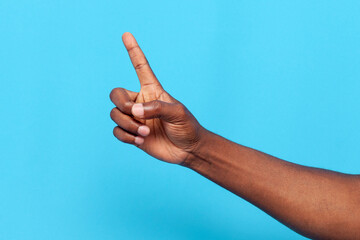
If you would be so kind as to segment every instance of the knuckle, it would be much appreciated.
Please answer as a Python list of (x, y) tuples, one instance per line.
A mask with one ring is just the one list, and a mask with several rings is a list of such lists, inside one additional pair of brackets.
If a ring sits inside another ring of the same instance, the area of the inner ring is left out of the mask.
[(118, 96), (122, 94), (123, 94), (124, 90), (123, 88), (114, 88), (110, 93), (110, 98), (112, 101)]
[(152, 107), (157, 117), (158, 116), (159, 116), (162, 110), (162, 105), (160, 101), (156, 100), (152, 102)]
[(120, 111), (127, 113), (131, 112), (131, 108), (133, 104), (130, 100), (126, 91), (124, 88), (115, 88), (111, 91), (110, 96), (110, 98), (113, 103), (117, 106)]
[(118, 138), (119, 138), (118, 135), (119, 127), (114, 127), (113, 131), (113, 135)]
[(135, 70), (140, 70), (149, 65), (150, 64), (146, 61), (147, 62), (141, 62), (134, 65)]
[(127, 101), (123, 103), (122, 108), (125, 113), (131, 113), (131, 109), (133, 105), (133, 103), (129, 101)]
[(130, 140), (126, 138), (125, 133), (119, 128), (121, 127), (115, 127), (113, 131), (114, 136), (119, 140), (123, 142), (128, 143), (129, 141)]
[(177, 108), (177, 112), (179, 116), (183, 117), (187, 115), (187, 111), (186, 107), (182, 104), (179, 104)]
[(154, 101), (153, 101), (152, 105), (153, 109), (157, 110), (161, 110), (161, 108), (162, 106), (160, 101), (156, 100)]
[(111, 119), (115, 120), (114, 119), (117, 113), (118, 109), (116, 107), (114, 108), (110, 111), (110, 115)]
[(112, 102), (117, 94), (118, 90), (118, 88), (114, 88), (110, 93), (110, 100), (111, 98)]
[(131, 58), (135, 58), (135, 57), (139, 56), (139, 51), (141, 51), (140, 47), (137, 45), (134, 46), (129, 49), (128, 48), (128, 52)]

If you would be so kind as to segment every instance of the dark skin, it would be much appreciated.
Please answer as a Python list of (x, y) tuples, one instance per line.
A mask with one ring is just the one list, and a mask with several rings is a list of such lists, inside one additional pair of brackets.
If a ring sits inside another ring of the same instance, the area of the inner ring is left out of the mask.
[(250, 148), (234, 143), (203, 128), (185, 106), (171, 96), (164, 90), (151, 69), (148, 62), (133, 36), (127, 32), (123, 36), (123, 41), (140, 81), (141, 88), (139, 92), (134, 92), (120, 88), (114, 88), (109, 96), (116, 107), (111, 111), (111, 117), (118, 126), (114, 128), (113, 133), (120, 141), (134, 145), (154, 157), (166, 162), (181, 165), (193, 170), (255, 205), (279, 221), (300, 234), (313, 239), (360, 239), (360, 175), (351, 175), (317, 168), (307, 167), (282, 160)]

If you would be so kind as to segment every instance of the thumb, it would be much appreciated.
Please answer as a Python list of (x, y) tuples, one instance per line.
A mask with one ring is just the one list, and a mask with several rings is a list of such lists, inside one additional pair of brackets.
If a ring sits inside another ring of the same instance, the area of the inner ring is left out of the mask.
[(165, 121), (173, 123), (178, 121), (183, 120), (183, 118), (186, 114), (186, 110), (185, 106), (180, 103), (169, 103), (157, 100), (152, 101), (143, 103), (137, 103), (132, 106), (132, 114), (136, 117), (140, 118), (141, 119), (148, 119), (159, 118)]

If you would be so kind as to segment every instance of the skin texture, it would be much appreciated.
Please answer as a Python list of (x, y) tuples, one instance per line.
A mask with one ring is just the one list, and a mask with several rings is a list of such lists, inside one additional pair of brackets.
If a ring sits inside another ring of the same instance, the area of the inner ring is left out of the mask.
[(182, 165), (195, 171), (253, 204), (298, 233), (313, 239), (360, 239), (360, 176), (346, 174), (294, 164), (232, 142), (203, 128), (185, 106), (171, 96), (164, 90), (151, 69), (148, 62), (133, 36), (127, 32), (123, 36), (123, 41), (140, 81), (141, 88), (139, 92), (134, 92), (121, 88), (114, 88), (109, 96), (116, 107), (110, 113), (112, 120), (118, 125), (114, 129), (113, 133), (120, 141), (134, 145), (154, 157), (166, 162)]

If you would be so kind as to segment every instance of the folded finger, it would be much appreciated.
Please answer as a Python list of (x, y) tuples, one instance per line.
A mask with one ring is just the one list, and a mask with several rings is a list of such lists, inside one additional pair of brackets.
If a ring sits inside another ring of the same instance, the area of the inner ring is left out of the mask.
[(125, 143), (137, 145), (140, 145), (144, 143), (144, 138), (143, 138), (139, 136), (135, 136), (129, 133), (117, 126), (117, 127), (114, 128), (113, 133), (116, 138), (121, 141)]
[(145, 137), (145, 136), (149, 135), (150, 131), (149, 127), (146, 127), (148, 126), (142, 124), (131, 117), (130, 116), (123, 113), (117, 108), (113, 108), (110, 113), (111, 119), (120, 127), (126, 131), (135, 135), (140, 135)]
[(124, 113), (130, 115), (131, 115), (131, 109), (138, 94), (138, 93), (127, 90), (123, 88), (116, 88), (111, 91), (110, 96), (111, 101)]

